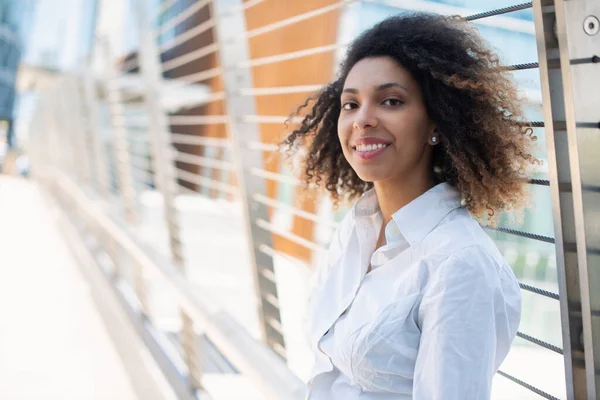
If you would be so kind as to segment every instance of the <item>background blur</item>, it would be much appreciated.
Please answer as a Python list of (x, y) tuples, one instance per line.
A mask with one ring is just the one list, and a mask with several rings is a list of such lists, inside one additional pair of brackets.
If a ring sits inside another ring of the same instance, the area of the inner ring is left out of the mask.
[[(536, 156), (545, 163), (529, 172), (530, 204), (523, 217), (502, 215), (499, 228), (486, 228), (513, 268), (523, 290), (523, 316), (518, 336), (494, 383), (493, 399), (593, 398), (598, 372), (589, 372), (590, 363), (600, 366), (594, 306), (600, 282), (591, 271), (599, 265), (600, 135), (587, 134), (567, 143), (553, 132), (576, 133), (595, 126), (569, 125), (569, 121), (599, 121), (597, 89), (574, 84), (572, 98), (562, 94), (566, 72), (548, 70), (547, 55), (571, 58), (575, 39), (584, 60), (590, 47), (598, 54), (600, 45), (586, 14), (598, 13), (598, 2), (582, 0), (570, 9), (561, 1), (546, 1), (522, 4), (509, 0), (0, 0), (0, 162), (4, 175), (0, 176), (1, 259), (0, 398), (5, 399), (264, 399), (301, 399), (312, 360), (304, 335), (305, 306), (314, 269), (326, 260), (326, 247), (348, 204), (337, 210), (320, 194), (304, 197), (297, 178), (275, 146), (286, 131), (285, 120), (305, 98), (333, 78), (348, 43), (362, 31), (391, 14), (418, 11), (467, 16), (494, 47), (520, 87), (526, 107), (526, 122), (538, 138)], [(547, 20), (555, 15), (565, 16), (558, 29), (588, 34), (566, 36), (553, 53)], [(579, 332), (589, 338), (584, 358)], [(587, 107), (570, 109), (580, 96)], [(599, 76), (597, 64), (586, 74)], [(545, 52), (538, 65), (538, 50)]]

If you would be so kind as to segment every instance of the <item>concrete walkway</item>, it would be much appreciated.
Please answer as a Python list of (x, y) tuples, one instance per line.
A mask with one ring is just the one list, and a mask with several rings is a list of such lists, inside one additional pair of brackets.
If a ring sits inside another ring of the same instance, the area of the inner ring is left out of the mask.
[(90, 296), (88, 285), (80, 273), (53, 220), (53, 215), (34, 185), (24, 180), (0, 175), (0, 400), (137, 400), (125, 370)]

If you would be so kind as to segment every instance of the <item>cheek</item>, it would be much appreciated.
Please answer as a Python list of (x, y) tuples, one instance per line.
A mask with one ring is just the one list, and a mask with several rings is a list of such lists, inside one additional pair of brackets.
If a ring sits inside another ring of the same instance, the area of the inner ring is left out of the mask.
[(337, 131), (339, 140), (345, 152), (347, 146), (350, 139), (351, 134), (352, 130), (347, 118), (340, 117), (338, 120)]
[(418, 112), (405, 112), (401, 117), (389, 121), (387, 125), (394, 136), (399, 143), (410, 144), (408, 143), (420, 144), (424, 141), (427, 141), (429, 130), (429, 124), (427, 118)]

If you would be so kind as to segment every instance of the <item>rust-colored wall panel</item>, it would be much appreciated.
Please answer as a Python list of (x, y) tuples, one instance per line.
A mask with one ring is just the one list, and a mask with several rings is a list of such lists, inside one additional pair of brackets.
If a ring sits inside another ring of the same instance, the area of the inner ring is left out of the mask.
[[(249, 51), (252, 59), (297, 51), (336, 43), (339, 17), (339, 9), (328, 12), (249, 39)], [(253, 83), (256, 88), (268, 87), (324, 84), (331, 79), (333, 71), (334, 52), (328, 52), (291, 60), (259, 66), (253, 68)], [(246, 11), (247, 29), (252, 30), (291, 17), (337, 3), (337, 0), (268, 0)], [(257, 114), (262, 115), (288, 115), (304, 102), (309, 93), (260, 96), (256, 98)], [(274, 235), (274, 244), (277, 249), (305, 260), (310, 260), (311, 250)], [(284, 126), (276, 124), (260, 124), (261, 141), (270, 143), (280, 141), (284, 132)], [(293, 233), (312, 240), (314, 227), (311, 221), (301, 218), (295, 218), (293, 224)], [(294, 197), (295, 206), (310, 212), (317, 211), (314, 202), (303, 200), (297, 190)], [(279, 173), (281, 160), (278, 156), (273, 157), (269, 154), (265, 154), (266, 169)], [(267, 193), (269, 197), (276, 197), (279, 183), (267, 180)]]
[[(249, 39), (250, 57), (255, 58), (281, 54), (336, 43), (339, 14), (339, 8), (328, 12)], [(329, 52), (252, 68), (253, 87), (289, 86), (322, 84), (330, 81), (333, 71), (334, 52)], [(337, 4), (339, 0), (268, 0), (246, 10), (246, 22), (248, 31), (254, 29), (333, 4)], [(288, 115), (304, 102), (309, 93), (298, 93), (256, 97), (256, 106), (258, 115)], [(209, 30), (169, 50), (162, 55), (164, 62), (214, 43), (213, 30)], [(208, 70), (219, 66), (218, 54), (214, 53), (171, 70), (167, 77), (175, 78)], [(194, 126), (172, 126), (171, 130), (176, 133), (217, 138), (227, 137), (227, 127), (221, 124)], [(226, 109), (224, 101), (214, 101), (203, 106), (181, 111), (176, 115), (225, 115)], [(304, 247), (276, 236), (274, 240), (275, 248), (309, 261), (311, 252)], [(174, 29), (175, 34), (179, 35), (210, 19), (210, 7), (204, 7)], [(283, 136), (285, 126), (277, 124), (260, 124), (261, 141), (269, 143), (278, 142)], [(294, 218), (293, 232), (308, 239), (313, 237), (313, 223), (302, 218)], [(264, 153), (266, 169), (279, 173), (281, 161), (279, 156), (271, 157), (271, 153)], [(202, 81), (214, 93), (223, 91), (223, 83), (220, 76)], [(178, 151), (207, 156), (204, 146), (176, 145)], [(295, 192), (295, 206), (315, 213), (315, 203), (304, 200)], [(273, 198), (277, 196), (278, 183), (267, 180), (267, 195)], [(178, 163), (178, 167), (201, 175), (205, 171), (199, 166)], [(197, 0), (178, 1), (179, 13)], [(212, 170), (213, 179), (220, 180), (221, 171)], [(234, 174), (230, 174), (232, 184), (237, 184)], [(185, 185), (192, 189), (197, 189), (196, 185)], [(213, 192), (214, 197), (219, 196), (219, 192)]]

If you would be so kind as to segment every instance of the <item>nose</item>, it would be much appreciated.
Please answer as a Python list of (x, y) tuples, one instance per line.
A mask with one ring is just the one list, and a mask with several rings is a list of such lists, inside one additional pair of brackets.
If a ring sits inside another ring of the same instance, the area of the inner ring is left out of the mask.
[(371, 129), (376, 127), (378, 124), (378, 120), (376, 115), (374, 111), (369, 105), (363, 104), (363, 106), (355, 113), (355, 117), (353, 127), (360, 132), (365, 132)]

